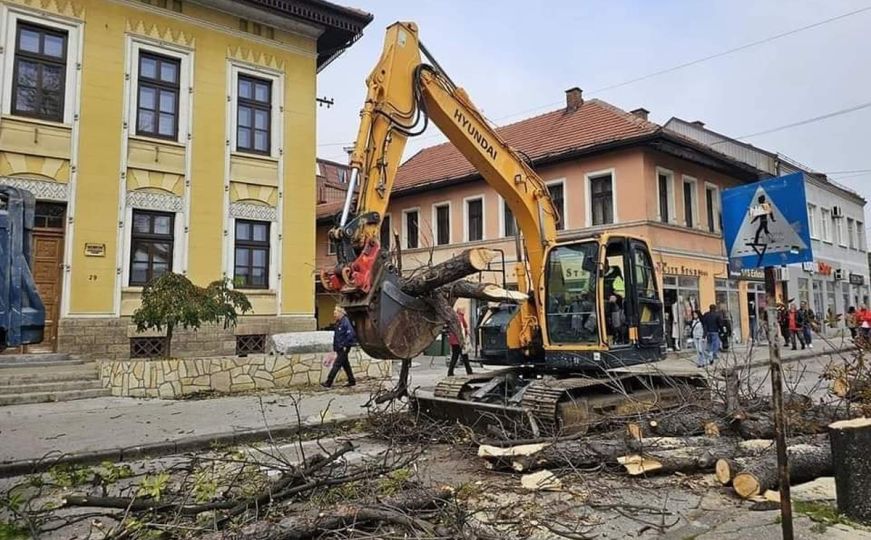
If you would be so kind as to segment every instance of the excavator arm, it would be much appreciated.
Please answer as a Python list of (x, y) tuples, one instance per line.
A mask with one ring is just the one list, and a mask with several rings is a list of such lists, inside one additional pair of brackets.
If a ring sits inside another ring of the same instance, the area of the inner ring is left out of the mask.
[[(361, 344), (370, 354), (406, 358), (419, 354), (432, 340), (444, 322), (420, 299), (404, 297), (398, 289), (398, 277), (379, 245), (381, 222), (389, 203), (398, 167), (408, 139), (424, 130), (428, 121), (432, 121), (493, 189), (502, 196), (511, 210), (523, 237), (527, 263), (518, 262), (515, 269), (519, 290), (528, 289), (530, 301), (524, 304), (508, 329), (508, 345), (512, 348), (528, 348), (535, 343), (544, 307), (544, 259), (547, 248), (555, 242), (558, 214), (544, 183), (520, 155), (506, 144), (472, 103), (465, 91), (454, 84), (420, 43), (416, 24), (399, 22), (388, 27), (381, 58), (367, 79), (367, 93), (355, 146), (350, 158), (351, 174), (347, 198), (337, 225), (330, 232), (330, 240), (337, 246), (337, 266), (321, 275), (325, 288), (342, 293), (344, 303), (355, 320)], [(411, 324), (423, 324), (431, 330), (411, 342), (402, 332), (412, 328)], [(422, 63), (422, 52), (431, 64)]]

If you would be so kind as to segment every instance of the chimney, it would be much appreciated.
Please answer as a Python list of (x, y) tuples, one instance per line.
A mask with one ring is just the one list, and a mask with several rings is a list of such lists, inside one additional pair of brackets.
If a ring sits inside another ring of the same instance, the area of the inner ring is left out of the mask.
[(568, 112), (572, 112), (578, 109), (584, 102), (582, 95), (582, 90), (576, 86), (565, 91), (566, 97), (566, 109)]
[(641, 119), (646, 121), (648, 120), (648, 116), (650, 111), (642, 107), (631, 111), (630, 110), (631, 114), (632, 114)]
[(690, 123), (700, 128), (704, 128), (705, 124), (704, 122), (697, 120)]

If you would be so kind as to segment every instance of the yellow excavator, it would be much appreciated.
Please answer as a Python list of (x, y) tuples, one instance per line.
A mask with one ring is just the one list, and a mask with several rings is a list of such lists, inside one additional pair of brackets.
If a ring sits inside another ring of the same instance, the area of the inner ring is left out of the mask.
[(687, 373), (665, 374), (652, 365), (664, 356), (663, 310), (650, 251), (643, 238), (597, 232), (570, 242), (557, 242), (556, 227), (559, 217), (546, 186), (520, 153), (506, 145), (463, 90), (455, 85), (419, 40), (416, 24), (399, 21), (388, 28), (381, 58), (367, 79), (367, 93), (356, 141), (350, 160), (351, 172), (347, 200), (329, 235), (337, 254), (337, 265), (320, 273), (326, 289), (341, 294), (341, 302), (355, 327), (361, 347), (373, 357), (403, 359), (399, 388), (404, 392), (410, 360), (425, 350), (451, 321), (452, 310), (438, 309), (432, 298), (408, 295), (402, 289), (402, 276), (379, 241), (381, 223), (389, 204), (394, 181), (408, 138), (421, 133), (431, 120), (509, 206), (517, 224), (518, 261), (513, 268), (518, 290), (528, 294), (501, 328), (507, 349), (504, 360), (510, 367), (477, 375), (449, 377), (438, 383), (433, 392), (415, 391), (414, 400), (428, 415), (476, 424), (509, 417), (536, 433), (584, 429), (602, 414), (661, 406), (675, 397), (681, 385), (665, 384), (663, 380), (695, 383)]

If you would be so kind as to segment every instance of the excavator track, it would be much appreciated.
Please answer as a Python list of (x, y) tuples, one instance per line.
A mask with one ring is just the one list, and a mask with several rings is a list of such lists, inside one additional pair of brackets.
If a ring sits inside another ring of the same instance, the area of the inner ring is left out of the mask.
[(564, 425), (571, 424), (574, 429), (586, 429), (585, 423), (589, 422), (592, 413), (585, 397), (572, 395), (598, 386), (602, 386), (632, 376), (627, 374), (604, 378), (583, 377), (556, 379), (543, 379), (532, 382), (524, 393), (521, 402), (521, 406), (530, 412), (538, 425), (538, 429), (547, 433), (557, 433)]

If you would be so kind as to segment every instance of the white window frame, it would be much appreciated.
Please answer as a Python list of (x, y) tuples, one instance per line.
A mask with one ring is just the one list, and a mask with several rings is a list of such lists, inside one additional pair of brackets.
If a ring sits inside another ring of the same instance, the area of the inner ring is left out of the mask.
[(659, 176), (664, 175), (668, 177), (667, 186), (667, 201), (669, 218), (667, 223), (672, 224), (677, 224), (676, 211), (676, 205), (674, 181), (674, 171), (660, 167), (656, 167), (655, 179), (657, 196), (656, 203), (657, 213), (656, 218), (658, 222), (663, 223), (662, 217), (662, 209), (660, 206), (661, 195), (660, 191)]
[[(127, 116), (128, 133), (131, 138), (147, 139), (163, 142), (175, 142), (184, 145), (188, 139), (190, 107), (190, 89), (192, 85), (192, 50), (164, 43), (158, 43), (140, 36), (128, 36), (130, 54), (128, 60), (127, 72), (129, 73), (129, 105)], [(179, 74), (178, 125), (178, 132), (175, 139), (165, 139), (137, 134), (137, 118), (139, 87), (138, 75), (140, 54), (144, 51), (173, 58), (179, 60)]]
[[(684, 201), (683, 195), (686, 184), (688, 183), (692, 184), (691, 199), (693, 219), (695, 223), (686, 223), (686, 214), (684, 208), (684, 218), (683, 220), (686, 227), (691, 228), (697, 228), (701, 225), (701, 221), (699, 212), (698, 195), (698, 180), (694, 177), (686, 175), (683, 175), (681, 185), (681, 199), (683, 203)], [(717, 200), (714, 201), (715, 209), (718, 205), (719, 193), (717, 193)], [(717, 220), (715, 220), (715, 230), (717, 227)]]
[(707, 224), (707, 218), (708, 216), (706, 203), (706, 219), (702, 226), (704, 230), (718, 234), (722, 233), (720, 219), (717, 217), (722, 214), (721, 190), (719, 186), (713, 183), (705, 181), (704, 183), (706, 198), (708, 190), (714, 191), (714, 195), (712, 198), (712, 208), (715, 214), (713, 218), (714, 231), (709, 231)]
[[(12, 116), (11, 109), (14, 65), (16, 46), (17, 26), (20, 21), (27, 22), (67, 32), (67, 49), (64, 96), (64, 107), (62, 125), (72, 125), (78, 88), (81, 83), (77, 66), (82, 37), (82, 23), (42, 12), (37, 13), (15, 6), (0, 4), (0, 21), (4, 21), (0, 29), (0, 43), (5, 51), (2, 68), (0, 72), (0, 87), (2, 87), (2, 114)], [(16, 114), (15, 118), (41, 123), (57, 124), (56, 121), (30, 117)]]
[(278, 254), (276, 249), (278, 245), (279, 226), (277, 221), (258, 219), (229, 217), (228, 220), (227, 249), (224, 250), (227, 255), (226, 265), (230, 288), (235, 288), (235, 226), (237, 219), (241, 219), (245, 221), (257, 221), (269, 224), (270, 235), (269, 240), (268, 285), (267, 289), (239, 289), (247, 292), (245, 294), (273, 294), (277, 291), (278, 277)]
[(168, 214), (173, 214), (173, 251), (171, 271), (175, 273), (182, 273), (183, 252), (186, 248), (184, 240), (184, 213), (152, 208), (143, 208), (127, 205), (125, 212), (125, 217), (123, 231), (123, 246), (122, 277), (121, 286), (123, 290), (139, 290), (144, 288), (140, 285), (130, 285), (131, 259), (132, 252), (133, 214), (135, 210), (150, 212), (156, 212)]
[[(240, 155), (257, 159), (271, 158), (277, 160), (280, 156), (281, 143), (284, 139), (283, 127), (281, 120), (281, 114), (284, 92), (284, 77), (283, 73), (259, 66), (243, 63), (236, 60), (229, 60), (230, 78), (230, 116), (227, 120), (230, 127), (230, 155)], [(240, 74), (271, 81), (271, 90), (270, 151), (268, 155), (242, 150), (237, 150), (238, 106), (238, 80)]]
[(506, 202), (504, 198), (500, 195), (498, 198), (499, 203), (498, 214), (498, 223), (499, 229), (497, 237), (500, 238), (509, 238), (505, 233), (506, 218), (505, 211)]
[(865, 237), (864, 222), (856, 220), (855, 222), (855, 226), (857, 234), (856, 248), (860, 251), (866, 251), (865, 242)]
[(807, 212), (808, 216), (809, 232), (810, 238), (814, 239), (818, 239), (818, 231), (816, 226), (816, 222), (817, 206), (811, 203), (807, 203)]
[(482, 241), (487, 239), (487, 235), (486, 226), (487, 222), (486, 217), (486, 205), (485, 194), (481, 193), (463, 198), (463, 234), (464, 242), (470, 242), (469, 227), (469, 202), (480, 200), (482, 209), (482, 232), (481, 239), (475, 241)]
[(832, 243), (831, 218), (831, 210), (829, 209), (820, 207), (821, 241), (828, 243)]
[(848, 244), (846, 222), (846, 218), (841, 217), (837, 221), (837, 225), (839, 232), (839, 245), (846, 248)]
[(565, 178), (560, 178), (544, 182), (546, 186), (548, 188), (557, 185), (562, 185), (563, 195), (562, 208), (559, 209), (562, 228), (564, 231), (569, 229), (568, 214), (566, 210), (567, 198), (567, 184)]
[[(422, 247), (421, 236), (421, 220), (420, 207), (413, 207), (402, 210), (402, 222), (401, 226), (402, 234), (402, 249), (417, 249)], [(418, 231), (417, 244), (416, 248), (408, 247), (407, 213), (417, 212), (418, 221), (417, 226)]]
[[(432, 204), (431, 214), (431, 230), (433, 242), (433, 246), (449, 245), (453, 242), (452, 227), (452, 206), (451, 201), (445, 200)], [(448, 239), (446, 244), (438, 244), (438, 237), (437, 208), (446, 207), (448, 208)]]
[(855, 249), (856, 247), (854, 232), (855, 228), (855, 221), (851, 218), (846, 218), (847, 224), (847, 229), (848, 243), (849, 249)]
[(592, 219), (591, 182), (592, 179), (607, 175), (611, 175), (612, 187), (612, 209), (613, 219), (612, 223), (599, 226), (605, 226), (619, 223), (617, 203), (618, 199), (617, 178), (615, 167), (606, 169), (585, 173), (584, 177), (585, 187), (585, 208), (586, 214), (585, 223), (588, 228), (592, 226)]

